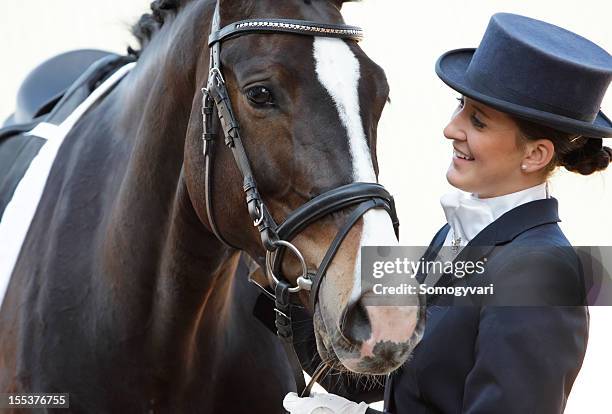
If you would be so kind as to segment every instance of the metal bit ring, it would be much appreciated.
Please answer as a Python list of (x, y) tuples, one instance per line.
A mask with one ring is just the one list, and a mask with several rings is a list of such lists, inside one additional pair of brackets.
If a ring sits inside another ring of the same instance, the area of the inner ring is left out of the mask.
[[(296, 293), (302, 290), (311, 290), (312, 282), (309, 277), (306, 263), (304, 258), (300, 251), (290, 242), (282, 240), (277, 240), (275, 244), (288, 248), (298, 259), (302, 267), (302, 274), (297, 279), (297, 286), (289, 288), (289, 293)], [(274, 251), (268, 251), (266, 254), (266, 268), (269, 281), (274, 289), (279, 282), (279, 281), (272, 268), (272, 266), (275, 260), (278, 249)]]

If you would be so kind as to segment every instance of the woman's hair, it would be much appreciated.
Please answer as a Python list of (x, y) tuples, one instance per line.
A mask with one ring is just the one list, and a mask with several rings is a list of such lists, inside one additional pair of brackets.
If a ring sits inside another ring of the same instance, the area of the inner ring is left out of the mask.
[(612, 149), (604, 146), (602, 138), (591, 138), (565, 132), (514, 116), (512, 117), (518, 126), (520, 135), (519, 139), (523, 143), (544, 138), (549, 140), (553, 143), (555, 150), (553, 158), (546, 168), (547, 174), (550, 174), (557, 166), (561, 166), (570, 171), (585, 175), (589, 175), (595, 172), (605, 170), (612, 161)]

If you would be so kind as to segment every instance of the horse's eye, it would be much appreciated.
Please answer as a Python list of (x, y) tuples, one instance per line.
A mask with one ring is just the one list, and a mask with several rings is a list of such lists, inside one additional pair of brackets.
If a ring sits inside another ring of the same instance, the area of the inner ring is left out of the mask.
[(274, 105), (274, 101), (273, 96), (271, 92), (268, 88), (261, 86), (254, 86), (256, 87), (249, 88), (246, 92), (247, 97), (251, 103), (260, 106)]

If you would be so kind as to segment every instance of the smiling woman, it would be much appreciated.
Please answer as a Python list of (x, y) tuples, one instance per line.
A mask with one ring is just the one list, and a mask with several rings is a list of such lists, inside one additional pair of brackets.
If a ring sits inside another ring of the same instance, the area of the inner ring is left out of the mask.
[[(612, 149), (602, 146), (602, 138), (588, 138), (576, 133), (561, 131), (499, 111), (466, 97), (462, 97), (458, 108), (453, 117), (453, 121), (444, 128), (444, 136), (453, 141), (454, 155), (453, 161), (447, 173), (447, 178), (450, 184), (465, 191), (477, 194), (483, 199), (516, 192), (525, 188), (533, 187), (545, 181), (557, 167), (563, 166), (570, 171), (586, 175), (605, 170), (612, 161)], [(536, 170), (537, 174), (528, 174)], [(520, 163), (520, 169), (515, 167)]]

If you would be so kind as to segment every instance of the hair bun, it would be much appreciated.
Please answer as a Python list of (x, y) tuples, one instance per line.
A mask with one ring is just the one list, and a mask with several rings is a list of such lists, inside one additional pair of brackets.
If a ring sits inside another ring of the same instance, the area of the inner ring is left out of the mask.
[(566, 154), (559, 162), (568, 170), (584, 175), (589, 175), (595, 172), (605, 170), (612, 161), (612, 148), (602, 146), (602, 139), (588, 138), (585, 145)]

